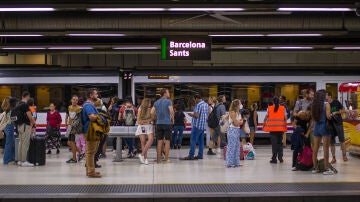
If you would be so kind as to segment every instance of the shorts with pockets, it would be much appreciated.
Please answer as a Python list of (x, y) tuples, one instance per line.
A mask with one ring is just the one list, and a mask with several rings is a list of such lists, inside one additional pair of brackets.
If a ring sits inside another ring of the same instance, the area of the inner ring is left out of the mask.
[(158, 140), (163, 140), (163, 139), (167, 140), (171, 140), (172, 132), (172, 125), (162, 124), (157, 124), (156, 127), (156, 136)]

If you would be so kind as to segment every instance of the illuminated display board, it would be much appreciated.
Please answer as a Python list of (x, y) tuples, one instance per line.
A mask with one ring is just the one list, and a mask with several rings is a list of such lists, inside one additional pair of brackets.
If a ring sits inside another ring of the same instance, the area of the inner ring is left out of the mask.
[(211, 39), (208, 37), (189, 37), (181, 36), (179, 37), (163, 37), (161, 40), (161, 59), (164, 60), (211, 60)]

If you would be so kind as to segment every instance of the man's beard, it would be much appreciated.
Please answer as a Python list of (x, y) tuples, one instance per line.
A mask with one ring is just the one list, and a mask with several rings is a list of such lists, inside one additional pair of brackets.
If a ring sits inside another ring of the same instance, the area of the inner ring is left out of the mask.
[(97, 98), (93, 97), (92, 100), (93, 102), (97, 101)]

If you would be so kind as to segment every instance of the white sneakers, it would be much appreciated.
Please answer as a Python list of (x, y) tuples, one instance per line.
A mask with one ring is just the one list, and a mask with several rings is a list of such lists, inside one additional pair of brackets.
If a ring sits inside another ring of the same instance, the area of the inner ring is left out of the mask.
[(296, 167), (292, 167), (291, 171), (292, 170), (293, 171), (297, 171), (297, 168)]
[(34, 164), (31, 163), (27, 161), (25, 162), (18, 161), (17, 164), (18, 166), (25, 167), (34, 167)]
[(139, 154), (138, 156), (141, 164), (144, 164), (145, 163), (144, 156), (143, 158), (142, 154)]
[(144, 159), (144, 155), (143, 157), (140, 153), (138, 156), (141, 164), (149, 165), (148, 159)]
[(334, 171), (330, 170), (332, 169), (328, 169), (322, 173), (324, 174), (322, 175), (334, 175)]

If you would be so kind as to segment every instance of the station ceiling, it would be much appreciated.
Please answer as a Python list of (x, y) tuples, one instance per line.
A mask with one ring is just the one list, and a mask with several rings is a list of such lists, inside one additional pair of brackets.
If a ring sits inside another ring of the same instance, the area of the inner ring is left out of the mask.
[(112, 0), (57, 1), (35, 0), (29, 1), (12, 0), (5, 3), (0, 3), (0, 47), (7, 52), (58, 52), (77, 51), (81, 52), (104, 51), (153, 51), (160, 48), (160, 37), (172, 35), (193, 36), (207, 36), (211, 37), (214, 50), (252, 49), (263, 49), (270, 50), (274, 47), (311, 47), (315, 50), (333, 50), (342, 48), (346, 50), (360, 50), (360, 13), (357, 9), (360, 5), (357, 1), (337, 0), (297, 0), (288, 1), (274, 0), (155, 0), (124, 0), (118, 1)]

